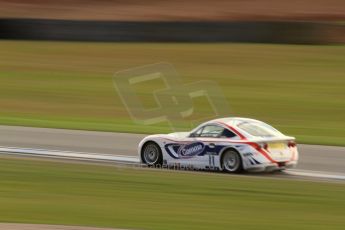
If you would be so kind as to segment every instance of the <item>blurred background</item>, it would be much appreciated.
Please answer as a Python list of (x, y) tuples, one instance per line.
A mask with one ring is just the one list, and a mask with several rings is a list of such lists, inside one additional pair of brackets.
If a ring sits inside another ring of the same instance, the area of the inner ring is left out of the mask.
[[(139, 135), (130, 135), (122, 133), (167, 133), (172, 131), (168, 121), (149, 124), (133, 120), (120, 95), (121, 91), (126, 91), (125, 83), (114, 86), (115, 73), (140, 73), (140, 67), (151, 66), (152, 73), (161, 72), (166, 67), (155, 63), (164, 63), (171, 66), (170, 79), (178, 81), (172, 95), (178, 99), (189, 94), (194, 84), (207, 92), (212, 92), (213, 102), (229, 113), (225, 115), (255, 118), (271, 124), (287, 135), (296, 137), (298, 142), (317, 145), (299, 145), (300, 163), (295, 174), (278, 173), (254, 175), (228, 175), (217, 173), (146, 169), (100, 161), (71, 162), (69, 157), (58, 159), (20, 157), (1, 154), (0, 165), (0, 222), (54, 224), (81, 226), (115, 227), (123, 229), (274, 229), (344, 229), (345, 223), (344, 175), (335, 172), (344, 172), (343, 148), (319, 145), (345, 145), (345, 0), (168, 0), (0, 0), (0, 142), (2, 146), (22, 147), (24, 152), (31, 148), (117, 154), (135, 156)], [(168, 88), (161, 78), (152, 78), (134, 86), (136, 99), (146, 109), (143, 114), (158, 108), (154, 93)], [(192, 112), (188, 118), (174, 120), (181, 130), (190, 130), (192, 120), (206, 120), (216, 116), (207, 98), (197, 97), (188, 102)], [(8, 127), (3, 125), (117, 132), (121, 133), (86, 132)], [(172, 104), (165, 110), (175, 114), (177, 108), (184, 108), (183, 99), (181, 107)], [(10, 228), (0, 224), (0, 229), (25, 229), (22, 225)], [(62, 225), (51, 229), (68, 229)], [(35, 225), (29, 229), (40, 229)]]
[(127, 21), (221, 21), (242, 20), (247, 21), (266, 20), (321, 21), (331, 21), (335, 22), (344, 20), (344, 2), (340, 0), (292, 0), (288, 1), (278, 0), (227, 0), (210, 1), (208, 0), (192, 0), (188, 1), (176, 0), (170, 1), (148, 0), (129, 0), (125, 1), (121, 0), (62, 0), (58, 2), (51, 0), (1, 0), (1, 13), (2, 17), (11, 18), (33, 18), (83, 20), (104, 20)]
[[(113, 85), (112, 78), (115, 72), (144, 65), (160, 62), (170, 63), (175, 67), (185, 84), (201, 80), (211, 80), (219, 84), (229, 104), (232, 116), (252, 117), (270, 123), (303, 143), (345, 145), (345, 75), (345, 2), (341, 0), (275, 0), (222, 0), (218, 1), (200, 0), (181, 1), (131, 0), (102, 0), (98, 1), (86, 0), (56, 1), (44, 0), (0, 0), (0, 124), (142, 133), (170, 132), (169, 127), (165, 122), (149, 126), (133, 122)], [(157, 80), (138, 87), (138, 94), (142, 103), (149, 109), (157, 106), (152, 95), (153, 91), (164, 88), (164, 84)], [(195, 101), (195, 114), (201, 117), (209, 117), (209, 108), (206, 101)], [(182, 128), (189, 129), (187, 122)]]

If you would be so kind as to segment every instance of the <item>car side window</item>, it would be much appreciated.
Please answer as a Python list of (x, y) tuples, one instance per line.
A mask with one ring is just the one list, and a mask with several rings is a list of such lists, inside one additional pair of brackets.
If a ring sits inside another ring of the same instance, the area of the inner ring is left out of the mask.
[(221, 135), (222, 138), (232, 138), (238, 136), (236, 134), (231, 131), (227, 129), (224, 129)]
[(203, 129), (200, 135), (200, 137), (220, 137), (224, 130), (225, 129), (221, 127), (216, 125), (206, 125)]
[(190, 137), (199, 137), (204, 127), (199, 128), (196, 132), (190, 134)]

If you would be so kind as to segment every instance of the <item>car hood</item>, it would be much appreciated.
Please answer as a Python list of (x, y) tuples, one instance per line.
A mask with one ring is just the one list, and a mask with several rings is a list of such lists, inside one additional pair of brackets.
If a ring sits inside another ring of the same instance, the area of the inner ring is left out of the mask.
[(175, 133), (171, 133), (166, 136), (168, 136), (174, 138), (185, 138), (189, 136), (190, 132), (173, 132)]

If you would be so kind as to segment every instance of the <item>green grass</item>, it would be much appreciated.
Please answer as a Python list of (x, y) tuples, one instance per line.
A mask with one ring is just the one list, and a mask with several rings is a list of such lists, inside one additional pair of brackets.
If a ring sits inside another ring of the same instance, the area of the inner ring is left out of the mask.
[(343, 229), (345, 222), (344, 216), (345, 212), (345, 184), (327, 183), (228, 175), (212, 173), (199, 173), (117, 168), (92, 165), (72, 164), (42, 161), (10, 159), (2, 158), (0, 162), (0, 222), (38, 223), (128, 228), (133, 229), (268, 229)]
[[(165, 123), (149, 126), (134, 123), (131, 119), (113, 86), (112, 79), (114, 72), (138, 66), (160, 62), (167, 62), (173, 64), (180, 74), (184, 84), (202, 80), (212, 80), (219, 84), (230, 105), (231, 115), (255, 118), (268, 122), (289, 135), (296, 136), (299, 142), (306, 143), (336, 145), (345, 145), (345, 46), (270, 45), (262, 44), (163, 44), (48, 42), (0, 41), (0, 124), (79, 129), (148, 133), (169, 132), (169, 127)], [(161, 82), (154, 80), (150, 86), (144, 85), (138, 89), (143, 103), (149, 106), (153, 105), (151, 90), (160, 88)], [(199, 106), (195, 111), (198, 117), (209, 115), (207, 101), (194, 102)], [(180, 125), (189, 130), (188, 122)]]

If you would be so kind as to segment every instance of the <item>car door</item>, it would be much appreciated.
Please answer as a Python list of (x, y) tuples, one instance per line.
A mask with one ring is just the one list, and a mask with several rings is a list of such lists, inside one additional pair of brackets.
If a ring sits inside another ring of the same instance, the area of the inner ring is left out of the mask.
[(207, 168), (214, 169), (215, 166), (216, 168), (216, 160), (222, 147), (221, 145), (220, 138), (224, 132), (225, 129), (221, 126), (214, 124), (208, 124), (203, 127), (199, 134), (195, 136), (196, 141), (204, 144), (205, 146), (203, 153), (198, 156), (198, 162), (199, 160), (201, 165), (202, 164)]

